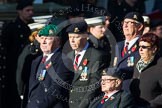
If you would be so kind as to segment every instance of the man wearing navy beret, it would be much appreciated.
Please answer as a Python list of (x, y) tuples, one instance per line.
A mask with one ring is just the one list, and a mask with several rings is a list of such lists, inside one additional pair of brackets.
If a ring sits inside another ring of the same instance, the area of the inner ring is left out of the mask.
[(125, 80), (123, 84), (123, 89), (129, 91), (129, 87), (130, 79), (132, 78), (135, 62), (139, 57), (139, 54), (138, 49), (139, 49), (138, 45), (138, 41), (143, 32), (144, 22), (143, 18), (141, 14), (137, 12), (131, 12), (127, 14), (126, 14), (123, 21), (123, 27), (122, 25), (124, 36), (125, 36), (125, 40), (117, 43), (116, 49), (116, 55), (114, 59), (114, 66), (121, 68), (127, 68), (127, 81)]
[(105, 69), (103, 72), (101, 80), (101, 89), (103, 93), (104, 94), (99, 97), (95, 99), (94, 100), (89, 107), (90, 108), (135, 108), (135, 104), (134, 99), (132, 95), (122, 90), (121, 91), (122, 85), (122, 83), (125, 78), (125, 71), (121, 70), (122, 69), (112, 68), (107, 68), (109, 69)]
[(29, 84), (28, 101), (27, 108), (68, 108), (68, 101), (67, 103), (68, 97), (68, 89), (70, 88), (66, 88), (71, 84), (73, 77), (73, 72), (69, 70), (70, 66), (70, 62), (61, 51), (60, 46), (61, 48), (61, 40), (59, 36), (57, 36), (58, 30), (57, 26), (51, 24), (42, 28), (38, 33), (39, 37), (40, 47), (43, 53), (43, 54), (35, 59), (32, 63)]
[(75, 73), (74, 78), (72, 82), (72, 87), (70, 92), (69, 105), (70, 108), (87, 108), (92, 100), (101, 93), (99, 82), (99, 81), (101, 77), (101, 72), (106, 66), (106, 55), (101, 51), (99, 51), (92, 46), (91, 46), (87, 40), (88, 36), (87, 29), (88, 25), (87, 24), (84, 20), (80, 20), (82, 21), (76, 23), (72, 23), (67, 29), (68, 34), (69, 38), (70, 45), (73, 51), (72, 50), (69, 54), (69, 56), (73, 61), (74, 71)]

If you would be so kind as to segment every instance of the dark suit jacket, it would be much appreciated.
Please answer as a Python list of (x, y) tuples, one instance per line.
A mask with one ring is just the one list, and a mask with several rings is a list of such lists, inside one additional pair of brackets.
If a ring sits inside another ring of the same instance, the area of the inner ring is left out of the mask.
[(65, 63), (67, 63), (65, 59), (63, 61), (63, 58), (60, 51), (57, 51), (51, 58), (52, 65), (49, 69), (48, 67), (45, 78), (43, 81), (38, 81), (36, 78), (37, 70), (42, 57), (43, 56), (40, 56), (36, 59), (33, 61), (31, 71), (29, 86), (29, 92), (28, 96), (29, 96), (27, 108), (63, 108), (64, 107), (68, 108), (68, 89), (70, 89), (66, 87), (70, 86), (67, 84), (71, 84), (72, 80), (74, 74), (66, 67), (65, 68)]
[(139, 96), (140, 94), (140, 97), (148, 101), (149, 102), (150, 102), (152, 108), (162, 108), (162, 67), (161, 69), (162, 65), (162, 58), (157, 55), (156, 55), (154, 59), (141, 73), (141, 75), (136, 68), (135, 66), (135, 68), (133, 78), (134, 78), (131, 84), (130, 89), (131, 87), (131, 91), (135, 96)]
[[(139, 53), (138, 48), (139, 50), (138, 44), (138, 40), (137, 40), (132, 47), (128, 50), (127, 54), (123, 57), (121, 56), (124, 46), (125, 41), (124, 41), (117, 43), (116, 50), (117, 64), (115, 65), (119, 68), (125, 68), (123, 69), (127, 70), (127, 74), (125, 79), (129, 79), (132, 78), (133, 74), (134, 67), (136, 59), (140, 58), (139, 57)], [(130, 57), (134, 57), (133, 64), (134, 62), (133, 66), (128, 66), (128, 60)]]
[(93, 100), (93, 101), (88, 108), (129, 108), (135, 108), (134, 105), (135, 105), (133, 96), (128, 93), (121, 90), (111, 96), (106, 102), (105, 100), (105, 102), (102, 106), (102, 107), (101, 106), (101, 104), (100, 104), (102, 99), (104, 95), (99, 97), (98, 99)]
[(91, 34), (89, 34), (89, 40), (88, 40), (91, 45), (92, 46), (98, 50), (100, 50), (104, 52), (106, 55), (107, 53), (107, 59), (108, 63), (107, 61), (109, 67), (110, 63), (111, 57), (110, 51), (111, 53), (111, 49), (108, 37), (106, 35), (101, 38), (102, 39), (97, 39), (96, 37)]
[[(100, 83), (99, 81), (101, 77), (101, 73), (102, 71), (106, 66), (106, 61), (104, 60), (107, 60), (106, 57), (102, 51), (99, 51), (94, 48), (90, 46), (89, 46), (84, 55), (79, 66), (79, 69), (75, 74), (72, 84), (73, 87), (70, 93), (70, 98), (69, 102), (70, 108), (87, 108), (90, 102), (94, 97), (98, 96), (101, 92), (100, 87)], [(87, 68), (88, 66), (88, 72), (87, 79), (89, 80), (85, 81), (81, 81), (81, 74), (86, 66)], [(70, 51), (69, 57), (74, 60), (74, 51), (72, 51), (71, 53)], [(86, 58), (88, 61), (86, 65), (85, 66), (83, 65), (85, 60)]]

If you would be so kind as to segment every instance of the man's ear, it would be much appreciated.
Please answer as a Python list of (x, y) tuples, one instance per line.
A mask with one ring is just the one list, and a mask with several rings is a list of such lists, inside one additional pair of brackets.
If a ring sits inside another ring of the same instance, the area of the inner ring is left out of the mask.
[(141, 31), (144, 27), (144, 25), (143, 24), (139, 24), (139, 26), (138, 30)]
[(155, 46), (151, 49), (153, 49), (153, 53), (154, 55), (157, 51), (158, 50), (156, 46)]
[(117, 78), (115, 87), (119, 87), (121, 85), (122, 81), (123, 80), (118, 79)]

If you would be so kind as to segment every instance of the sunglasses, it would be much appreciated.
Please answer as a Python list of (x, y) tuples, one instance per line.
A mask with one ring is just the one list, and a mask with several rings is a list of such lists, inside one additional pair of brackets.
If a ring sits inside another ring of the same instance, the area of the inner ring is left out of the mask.
[(147, 49), (151, 48), (151, 46), (147, 46), (141, 45), (143, 46), (138, 46), (141, 47), (143, 49)]

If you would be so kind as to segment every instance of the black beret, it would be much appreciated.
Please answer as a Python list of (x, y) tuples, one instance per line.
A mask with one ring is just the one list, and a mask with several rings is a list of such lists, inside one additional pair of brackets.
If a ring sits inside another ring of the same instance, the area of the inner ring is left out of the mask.
[(131, 19), (141, 23), (144, 24), (144, 20), (141, 14), (137, 12), (129, 12), (129, 14), (128, 12), (124, 18), (125, 19)]
[(125, 69), (113, 67), (114, 68), (108, 68), (103, 71), (103, 75), (106, 75), (118, 78), (124, 80), (126, 79), (126, 73), (127, 71)]
[(84, 21), (83, 21), (76, 23), (72, 23), (66, 30), (66, 32), (70, 33), (74, 33), (79, 34), (86, 33), (87, 31), (88, 26), (86, 22)]
[(21, 10), (28, 6), (32, 6), (33, 4), (33, 0), (19, 0), (19, 1), (16, 7), (17, 10)]

